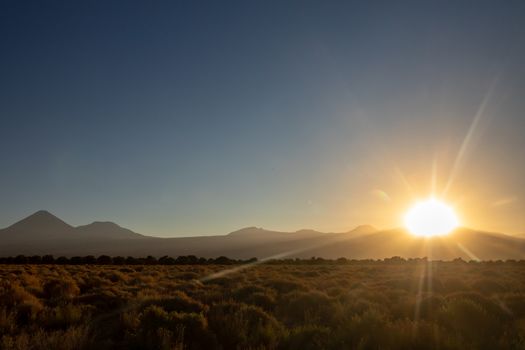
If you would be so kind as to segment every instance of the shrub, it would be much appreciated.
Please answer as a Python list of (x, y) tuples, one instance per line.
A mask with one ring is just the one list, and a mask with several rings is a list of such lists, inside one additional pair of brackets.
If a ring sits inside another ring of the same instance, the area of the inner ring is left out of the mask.
[(275, 290), (279, 293), (285, 293), (299, 290), (303, 290), (307, 289), (305, 285), (303, 283), (296, 281), (292, 280), (280, 279), (272, 279), (267, 282), (266, 285), (271, 288)]
[(259, 308), (254, 306), (241, 303), (229, 302), (224, 302), (211, 306), (208, 317), (210, 327), (216, 335), (219, 342), (226, 349), (241, 349), (254, 348), (275, 349), (283, 335), (283, 329), (277, 320)]
[(81, 292), (75, 281), (71, 279), (63, 278), (65, 279), (54, 279), (49, 281), (45, 283), (43, 288), (45, 297), (52, 300), (68, 300), (76, 296)]
[(337, 301), (329, 297), (326, 294), (316, 291), (311, 292), (296, 292), (287, 294), (281, 297), (285, 300), (280, 301), (276, 312), (282, 320), (291, 325), (312, 324), (329, 325), (333, 322), (333, 318), (337, 316), (337, 311), (341, 309)]
[(145, 305), (155, 305), (162, 306), (163, 309), (167, 311), (190, 312), (199, 313), (207, 310), (207, 306), (191, 298), (183, 292), (179, 291), (175, 291), (173, 294), (167, 297), (163, 297), (156, 299), (149, 299), (144, 302)]
[[(202, 315), (191, 313), (166, 312), (163, 308), (155, 305), (149, 305), (138, 317), (140, 324), (138, 327), (138, 332), (135, 336), (130, 338), (129, 346), (147, 349), (170, 349), (178, 347), (182, 348), (197, 349), (211, 348), (215, 346), (215, 339), (212, 334), (208, 331), (206, 319)], [(128, 317), (128, 325), (132, 319)]]
[(482, 347), (495, 348), (500, 327), (497, 321), (489, 315), (485, 309), (479, 304), (471, 300), (462, 298), (448, 300), (440, 312), (439, 317), (443, 326), (456, 333), (459, 337), (464, 339), (469, 343), (478, 348)]
[(0, 308), (0, 334), (9, 334), (13, 333), (16, 329), (17, 328), (16, 321), (16, 311), (10, 311), (5, 308), (5, 307), (1, 307), (3, 308)]
[(76, 325), (81, 324), (81, 322), (89, 318), (92, 308), (88, 306), (79, 306), (68, 303), (68, 304), (47, 308), (39, 315), (38, 321), (40, 326), (47, 328), (57, 329), (55, 328), (65, 329), (72, 325)]
[(486, 278), (482, 278), (472, 283), (471, 288), (476, 291), (485, 293), (490, 294), (501, 292), (505, 290), (504, 286), (499, 283), (499, 282)]
[(6, 282), (0, 288), (0, 304), (5, 306), (7, 308), (16, 310), (18, 321), (24, 324), (28, 323), (36, 318), (37, 314), (43, 309), (43, 306), (39, 299), (27, 291), (17, 283)]
[(17, 335), (11, 336), (3, 336), (0, 342), (0, 348), (6, 350), (23, 350), (27, 349), (36, 350), (47, 350), (51, 349), (56, 350), (81, 350), (91, 348), (89, 333), (87, 327), (72, 327), (63, 331), (46, 332), (42, 330), (39, 330), (34, 333), (30, 333), (23, 332)]
[(317, 325), (307, 325), (298, 327), (292, 329), (283, 341), (281, 348), (284, 349), (288, 349), (292, 350), (297, 349), (310, 350), (325, 349), (329, 348), (331, 339), (331, 332), (329, 328)]

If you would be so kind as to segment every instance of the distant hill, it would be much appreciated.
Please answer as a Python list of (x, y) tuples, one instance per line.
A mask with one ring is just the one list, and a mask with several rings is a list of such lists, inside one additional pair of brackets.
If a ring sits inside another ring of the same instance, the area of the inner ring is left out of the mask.
[(410, 235), (401, 229), (389, 230), (378, 230), (368, 225), (359, 226), (350, 231), (338, 233), (326, 233), (306, 229), (293, 232), (273, 231), (255, 227), (248, 227), (223, 235), (194, 237), (162, 238), (142, 235), (111, 222), (94, 222), (88, 225), (73, 227), (46, 211), (40, 211), (0, 231), (0, 255), (40, 255), (47, 254), (71, 256), (78, 255), (149, 256), (166, 256), (193, 255), (207, 257), (227, 256), (231, 258), (308, 258), (313, 256), (326, 258), (377, 259), (399, 256), (407, 258), (422, 257), (439, 260), (448, 260), (459, 258), (470, 260), (525, 259), (525, 239), (502, 234), (484, 232), (463, 228), (459, 229), (447, 236), (427, 239)]
[(124, 228), (112, 222), (94, 222), (87, 225), (75, 227), (72, 233), (84, 238), (96, 239), (138, 239), (145, 238), (145, 236)]
[(146, 238), (144, 236), (110, 222), (94, 222), (88, 225), (73, 227), (47, 211), (41, 210), (29, 216), (6, 228), (0, 230), (0, 255), (35, 254), (56, 254), (67, 255), (80, 254), (84, 246), (87, 251), (95, 252), (108, 245), (113, 246), (116, 242)]
[(0, 231), (0, 237), (3, 241), (8, 240), (16, 241), (19, 240), (28, 241), (55, 238), (61, 238), (67, 235), (73, 228), (73, 227), (46, 211), (42, 210), (31, 215)]

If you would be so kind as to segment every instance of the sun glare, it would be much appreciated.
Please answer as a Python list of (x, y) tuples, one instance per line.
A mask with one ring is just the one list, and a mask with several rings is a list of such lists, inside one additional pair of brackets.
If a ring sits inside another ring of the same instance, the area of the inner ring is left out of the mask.
[(447, 235), (459, 225), (459, 221), (453, 209), (442, 201), (432, 198), (417, 203), (405, 214), (404, 221), (406, 227), (413, 235), (426, 237), (437, 236)]

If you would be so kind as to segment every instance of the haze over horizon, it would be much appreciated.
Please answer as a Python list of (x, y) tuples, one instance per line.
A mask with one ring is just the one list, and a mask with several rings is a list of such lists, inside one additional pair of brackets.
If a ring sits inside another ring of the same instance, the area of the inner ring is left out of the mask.
[(160, 2), (153, 4), (134, 1), (104, 3), (70, 2), (5, 1), (0, 4), (0, 45), (0, 112), (2, 123), (0, 142), (0, 228), (7, 226), (42, 208), (76, 226), (106, 219), (140, 233), (167, 236), (224, 234), (250, 225), (291, 232), (305, 227), (324, 232), (343, 232), (364, 223), (382, 228), (401, 227), (401, 216), (416, 198), (428, 197), (433, 188), (455, 206), (464, 227), (525, 236), (525, 164), (523, 160), (525, 120), (525, 65), (525, 3), (518, 1), (435, 2), (331, 3), (178, 3)]
[[(377, 227), (373, 225), (365, 223), (350, 227), (339, 232), (325, 232), (306, 227), (301, 227), (287, 231), (275, 227), (251, 226), (240, 227), (228, 232), (211, 232), (207, 234), (199, 235), (159, 235), (152, 232), (140, 232), (131, 227), (125, 227), (114, 221), (110, 220), (103, 220), (93, 219), (89, 221), (79, 224), (70, 225), (72, 227), (81, 227), (100, 224), (117, 226), (123, 229), (129, 230), (144, 236), (158, 238), (172, 238), (197, 237), (222, 236), (238, 233), (238, 232), (259, 230), (267, 232), (294, 233), (309, 231), (320, 233), (344, 233), (356, 230), (365, 230), (369, 232), (403, 231), (407, 234), (410, 234), (408, 230), (401, 225), (394, 227)], [(25, 221), (30, 218), (36, 220), (30, 224), (37, 232), (42, 223), (38, 224), (42, 218), (50, 219), (59, 221), (69, 225), (69, 220), (46, 210), (42, 209), (18, 219), (18, 220), (0, 228), (0, 230), (6, 229)], [(461, 230), (465, 229), (479, 231), (481, 231), (474, 227), (459, 226), (454, 230)], [(518, 238), (525, 238), (521, 235), (514, 235), (510, 234), (509, 236), (514, 236)], [(498, 234), (506, 234), (504, 233), (498, 232)]]
[(393, 257), (410, 258), (426, 258), (430, 260), (450, 261), (458, 258), (477, 261), (523, 259), (525, 255), (525, 239), (503, 234), (479, 231), (466, 228), (457, 228), (442, 236), (436, 236), (429, 239), (428, 233), (420, 235), (415, 231), (404, 228), (380, 230), (370, 226), (360, 226), (344, 232), (320, 232), (312, 230), (300, 230), (292, 232), (275, 231), (254, 227), (243, 228), (230, 233), (193, 237), (157, 237), (142, 233), (138, 233), (111, 222), (93, 222), (86, 225), (74, 226), (46, 211), (39, 211), (0, 231), (0, 257), (39, 256), (45, 255), (62, 256), (151, 256), (159, 258), (169, 256), (192, 256), (206, 258), (226, 257), (236, 259), (247, 259), (256, 258), (262, 261), (287, 258), (307, 258), (316, 257), (328, 259), (387, 259)]

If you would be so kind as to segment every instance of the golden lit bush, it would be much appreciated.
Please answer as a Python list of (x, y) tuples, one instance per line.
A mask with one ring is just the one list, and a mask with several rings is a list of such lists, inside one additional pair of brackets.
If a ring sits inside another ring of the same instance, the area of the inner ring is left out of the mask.
[(159, 297), (158, 299), (149, 299), (143, 302), (146, 305), (157, 305), (162, 307), (165, 311), (190, 312), (199, 313), (207, 310), (207, 306), (191, 298), (183, 292), (179, 291), (174, 291), (171, 295), (163, 297)]
[[(128, 338), (128, 343), (131, 348), (135, 347), (147, 349), (168, 349), (179, 346), (182, 348), (199, 349), (209, 348), (215, 346), (215, 339), (212, 333), (208, 332), (206, 319), (201, 314), (191, 313), (167, 312), (161, 307), (154, 305), (150, 305), (143, 310), (137, 317), (139, 323), (137, 327), (133, 329)], [(130, 320), (128, 315), (127, 324), (133, 324)]]
[(81, 292), (79, 288), (74, 280), (67, 278), (63, 279), (54, 279), (50, 280), (45, 283), (43, 288), (44, 294), (47, 299), (56, 300), (68, 300), (76, 296)]
[(0, 334), (8, 334), (13, 333), (16, 329), (17, 326), (16, 321), (16, 310), (11, 310), (13, 311), (8, 310), (4, 307), (0, 307)]
[(91, 348), (90, 338), (88, 329), (85, 327), (72, 327), (66, 330), (60, 331), (46, 332), (42, 330), (38, 330), (30, 333), (23, 332), (17, 335), (12, 336), (8, 335), (4, 335), (0, 341), (0, 348), (4, 350), (24, 350), (28, 349), (35, 350), (47, 350), (51, 349), (56, 350), (86, 350)]
[(297, 292), (289, 293), (282, 297), (284, 300), (280, 301), (276, 313), (286, 324), (294, 325), (313, 324), (328, 325), (332, 323), (334, 318), (338, 316), (338, 311), (340, 310), (340, 306), (338, 302), (329, 297), (325, 294), (317, 291), (312, 291), (308, 292)]
[(448, 300), (440, 312), (439, 316), (442, 322), (450, 331), (455, 333), (460, 338), (465, 340), (465, 342), (476, 348), (484, 347), (489, 348), (495, 348), (498, 341), (501, 328), (498, 320), (493, 317), (478, 303), (472, 300), (463, 298)]
[(36, 318), (38, 313), (44, 308), (40, 300), (32, 294), (27, 291), (17, 283), (6, 281), (0, 287), (0, 304), (8, 309), (15, 310), (18, 320), (23, 323), (27, 323)]
[(281, 345), (281, 349), (291, 350), (295, 349), (310, 350), (325, 349), (330, 347), (331, 338), (332, 334), (331, 330), (327, 327), (316, 325), (306, 325), (292, 328), (286, 336)]
[(72, 325), (79, 325), (84, 321), (88, 320), (94, 308), (90, 305), (76, 305), (69, 303), (65, 304), (60, 304), (55, 307), (46, 307), (40, 314), (38, 320), (38, 324), (48, 329), (55, 328), (65, 329)]
[(254, 306), (241, 303), (229, 302), (225, 302), (210, 306), (208, 317), (210, 327), (215, 333), (220, 344), (226, 349), (241, 349), (254, 348), (275, 349), (283, 335), (283, 328), (277, 320), (259, 308)]

